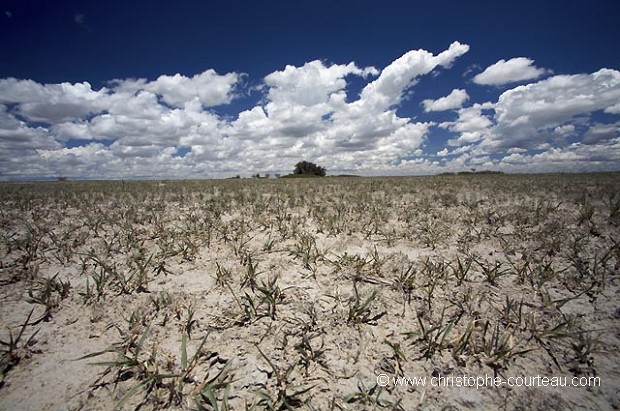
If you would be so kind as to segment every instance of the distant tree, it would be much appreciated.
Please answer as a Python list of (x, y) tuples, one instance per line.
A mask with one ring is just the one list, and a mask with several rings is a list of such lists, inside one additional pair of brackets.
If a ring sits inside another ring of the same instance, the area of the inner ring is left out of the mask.
[(297, 163), (294, 170), (294, 174), (311, 174), (323, 177), (326, 175), (326, 168), (319, 166), (312, 162), (302, 161)]

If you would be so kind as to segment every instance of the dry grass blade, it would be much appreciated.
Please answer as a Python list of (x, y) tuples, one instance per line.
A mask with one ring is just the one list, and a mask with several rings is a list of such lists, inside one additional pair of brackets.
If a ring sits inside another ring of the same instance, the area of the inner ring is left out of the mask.
[(227, 411), (231, 409), (229, 405), (230, 397), (230, 384), (232, 380), (230, 373), (230, 362), (227, 362), (214, 376), (205, 381), (199, 389), (199, 394), (195, 399), (195, 403), (199, 410), (204, 411)]
[(355, 281), (353, 285), (354, 291), (354, 296), (350, 299), (348, 313), (347, 322), (355, 324), (359, 324), (363, 323), (372, 325), (376, 325), (378, 320), (382, 318), (386, 314), (386, 310), (373, 315), (372, 310), (373, 302), (374, 304), (381, 289), (374, 289), (365, 299), (359, 292)]
[(276, 391), (274, 395), (267, 391), (258, 391), (255, 393), (259, 399), (256, 405), (261, 406), (271, 411), (289, 410), (293, 410), (301, 407), (304, 403), (302, 396), (314, 388), (313, 386), (294, 390), (290, 380), (290, 376), (296, 366), (294, 364), (285, 369), (283, 369), (273, 363), (264, 353), (257, 344), (255, 346), (260, 354), (268, 363), (272, 370), (276, 380)]
[(5, 374), (20, 362), (22, 356), (20, 350), (31, 345), (39, 331), (39, 329), (33, 333), (24, 344), (20, 344), (26, 328), (30, 324), (30, 320), (34, 311), (34, 307), (28, 315), (25, 321), (20, 327), (19, 332), (16, 337), (13, 336), (12, 331), (9, 330), (9, 339), (6, 341), (0, 340), (0, 346), (3, 346), (0, 350), (0, 389), (4, 384)]

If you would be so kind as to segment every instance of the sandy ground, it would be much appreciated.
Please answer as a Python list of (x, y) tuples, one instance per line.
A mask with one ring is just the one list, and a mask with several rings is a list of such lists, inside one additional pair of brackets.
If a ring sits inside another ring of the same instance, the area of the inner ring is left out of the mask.
[[(620, 288), (620, 177), (616, 174), (525, 176), (479, 175), (408, 178), (330, 178), (295, 181), (274, 180), (7, 184), (1, 187), (0, 306), (2, 363), (1, 410), (218, 409), (410, 410), (497, 409), (617, 409), (620, 405), (620, 306), (618, 295)], [(507, 386), (493, 387), (431, 386), (431, 377), (485, 378), (545, 377), (580, 381), (592, 386)], [(426, 384), (395, 385), (393, 378), (426, 378)]]

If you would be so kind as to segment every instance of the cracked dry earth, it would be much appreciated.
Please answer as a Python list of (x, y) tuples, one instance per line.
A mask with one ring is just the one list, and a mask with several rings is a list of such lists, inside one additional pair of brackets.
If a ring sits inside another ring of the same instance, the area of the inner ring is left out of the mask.
[[(137, 182), (9, 183), (0, 185), (0, 341), (0, 409), (43, 410), (177, 409), (182, 410), (297, 409), (318, 410), (617, 409), (620, 405), (619, 323), (620, 313), (620, 174), (555, 175), (472, 175), (421, 177)], [(430, 386), (431, 377), (511, 378), (539, 376), (586, 382), (588, 386), (516, 386), (484, 387)], [(426, 385), (394, 385), (392, 378), (427, 378)], [(378, 385), (378, 376), (389, 378), (387, 386)]]

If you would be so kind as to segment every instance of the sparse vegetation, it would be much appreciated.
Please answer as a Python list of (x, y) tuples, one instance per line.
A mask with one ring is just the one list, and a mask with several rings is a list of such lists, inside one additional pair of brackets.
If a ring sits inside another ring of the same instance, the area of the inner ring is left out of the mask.
[[(378, 386), (376, 375), (419, 377), (441, 374), (599, 376), (604, 383), (600, 388), (563, 390), (564, 400), (573, 407), (617, 408), (616, 388), (620, 383), (616, 350), (620, 345), (616, 324), (620, 313), (615, 296), (620, 292), (619, 175), (609, 174), (514, 176), (478, 171), (462, 175), (390, 178), (229, 179), (217, 181), (149, 182), (81, 182), (0, 184), (0, 320), (0, 409), (14, 409), (25, 400), (25, 408), (234, 410), (330, 409), (335, 410), (395, 409), (518, 409), (527, 391), (478, 390), (475, 398), (459, 392), (416, 388), (414, 396), (406, 387)], [(37, 388), (29, 398), (21, 398), (25, 381)], [(326, 170), (298, 164), (301, 175)]]

